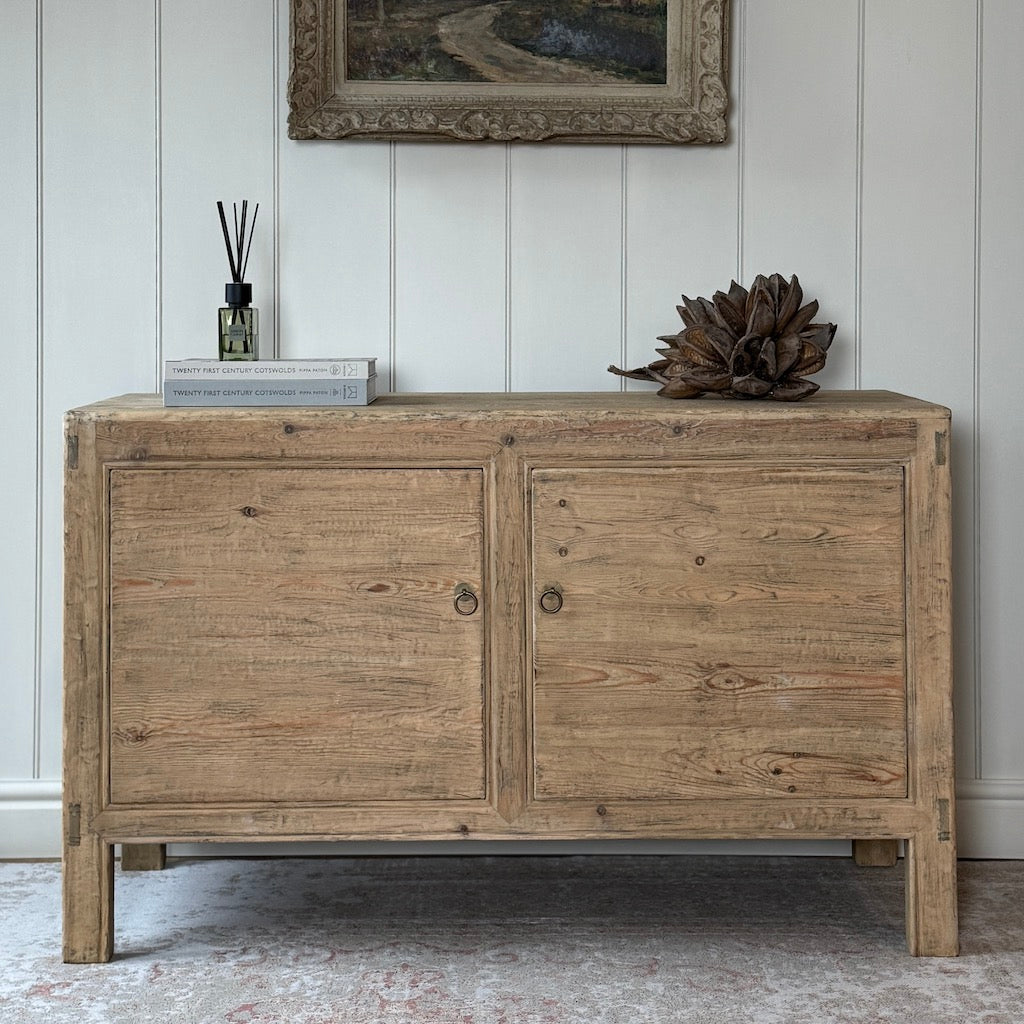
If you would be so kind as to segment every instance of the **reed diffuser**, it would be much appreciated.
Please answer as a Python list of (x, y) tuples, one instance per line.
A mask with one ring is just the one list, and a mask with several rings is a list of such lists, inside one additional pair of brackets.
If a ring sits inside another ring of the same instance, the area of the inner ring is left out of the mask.
[(233, 203), (234, 221), (234, 240), (230, 235), (223, 203), (219, 200), (217, 204), (232, 280), (225, 285), (225, 306), (218, 311), (219, 360), (258, 360), (258, 309), (251, 307), (252, 295), (251, 284), (244, 281), (259, 204), (256, 204), (251, 223), (247, 223), (248, 217), (248, 200), (242, 200), (240, 217), (237, 203)]

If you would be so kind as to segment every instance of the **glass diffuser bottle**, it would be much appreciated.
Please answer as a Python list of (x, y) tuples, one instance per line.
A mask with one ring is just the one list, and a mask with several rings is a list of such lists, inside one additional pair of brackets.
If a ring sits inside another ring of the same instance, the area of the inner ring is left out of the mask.
[(226, 306), (219, 309), (219, 360), (258, 360), (258, 324), (259, 316), (258, 309), (251, 307), (251, 284), (230, 282), (225, 285), (225, 298)]
[(218, 310), (218, 354), (220, 360), (258, 360), (259, 315), (256, 308), (251, 307), (252, 286), (244, 280), (259, 203), (256, 204), (251, 224), (247, 225), (248, 201), (242, 200), (240, 217), (237, 203), (233, 204), (234, 220), (234, 245), (229, 234), (223, 203), (218, 200), (217, 205), (232, 278), (225, 286), (225, 306)]

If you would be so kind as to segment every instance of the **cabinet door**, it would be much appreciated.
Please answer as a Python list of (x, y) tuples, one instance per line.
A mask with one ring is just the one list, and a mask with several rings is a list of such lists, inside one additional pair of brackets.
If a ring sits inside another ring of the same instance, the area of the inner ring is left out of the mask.
[(536, 798), (839, 797), (901, 797), (906, 795), (904, 492), (902, 467), (539, 469), (532, 474), (533, 525), (534, 785)]
[(215, 468), (125, 469), (110, 472), (110, 786), (114, 803), (445, 800), (484, 797), (483, 608), (455, 597), (461, 584), (482, 598), (483, 474), (479, 469)]

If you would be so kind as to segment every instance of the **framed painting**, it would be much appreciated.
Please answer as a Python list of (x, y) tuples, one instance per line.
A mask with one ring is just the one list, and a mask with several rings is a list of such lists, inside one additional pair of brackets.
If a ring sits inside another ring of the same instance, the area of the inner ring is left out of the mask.
[(290, 0), (289, 138), (296, 139), (376, 138), (381, 139), (691, 143), (722, 143), (726, 138), (728, 0)]

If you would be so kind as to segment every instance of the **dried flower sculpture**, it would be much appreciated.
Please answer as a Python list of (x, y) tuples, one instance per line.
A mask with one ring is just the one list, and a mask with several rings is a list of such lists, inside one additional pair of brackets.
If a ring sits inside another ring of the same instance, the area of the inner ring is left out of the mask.
[(811, 323), (820, 308), (816, 300), (802, 306), (803, 293), (795, 274), (787, 283), (778, 273), (767, 277), (758, 274), (749, 291), (732, 281), (728, 294), (718, 290), (712, 300), (682, 296), (684, 306), (676, 307), (686, 327), (676, 335), (659, 337), (668, 347), (656, 349), (664, 358), (629, 372), (610, 365), (610, 373), (662, 384), (658, 394), (673, 398), (688, 398), (710, 393), (733, 398), (769, 398), (791, 402), (813, 395), (820, 386), (804, 378), (825, 366), (826, 354), (836, 332), (836, 325)]

